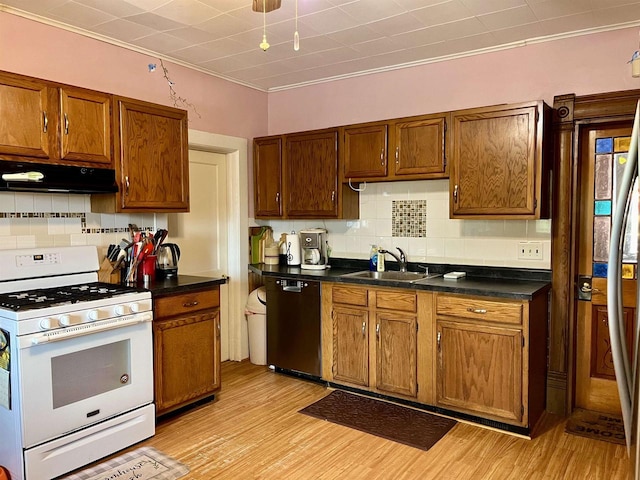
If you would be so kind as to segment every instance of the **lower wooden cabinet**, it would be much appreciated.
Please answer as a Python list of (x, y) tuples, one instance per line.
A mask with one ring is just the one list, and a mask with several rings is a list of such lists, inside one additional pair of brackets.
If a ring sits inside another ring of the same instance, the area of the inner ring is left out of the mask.
[(154, 365), (156, 414), (161, 415), (212, 395), (221, 389), (221, 380), (219, 286), (203, 290), (175, 294), (154, 298)]
[(333, 355), (332, 376), (335, 381), (340, 381), (367, 387), (369, 386), (369, 317), (368, 310), (348, 308), (335, 306), (331, 314), (332, 320), (331, 324), (332, 328), (331, 336), (333, 340)]
[(546, 289), (530, 300), (483, 297), (396, 288), (386, 288), (322, 282), (322, 329), (323, 379), (335, 384), (428, 405), (494, 422), (511, 425), (523, 433), (530, 433), (544, 410), (546, 396), (547, 308), (548, 302)]
[(505, 423), (532, 428), (544, 410), (545, 399), (547, 318), (546, 311), (547, 295), (540, 295), (532, 301), (512, 300), (436, 293), (435, 298), (436, 322), (437, 375), (436, 402), (438, 406)]
[[(418, 358), (425, 356), (426, 351), (419, 348), (418, 327), (419, 294), (431, 297), (430, 293), (418, 293), (414, 291), (360, 287), (323, 283), (323, 378), (329, 381), (385, 394), (417, 399), (419, 390)], [(427, 382), (425, 394), (431, 390)], [(422, 369), (426, 375), (428, 369)]]
[(438, 320), (437, 328), (438, 342), (438, 365), (437, 402), (439, 406), (472, 412), (484, 417), (488, 416), (518, 423), (522, 422), (524, 411), (522, 392), (523, 382), (523, 338), (521, 330)]
[(411, 397), (417, 397), (417, 317), (406, 313), (392, 312), (385, 312), (376, 313), (376, 388), (381, 391), (399, 394)]

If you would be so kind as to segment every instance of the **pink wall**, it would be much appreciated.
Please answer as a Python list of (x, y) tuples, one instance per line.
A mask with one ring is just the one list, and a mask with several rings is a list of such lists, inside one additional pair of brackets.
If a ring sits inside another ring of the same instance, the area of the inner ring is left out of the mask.
[[(164, 78), (157, 58), (138, 53), (90, 38), (6, 13), (0, 12), (0, 70), (8, 71), (166, 105), (174, 105), (169, 96), (168, 84)], [(195, 106), (200, 118), (189, 108), (190, 128), (207, 132), (246, 138), (267, 134), (267, 93), (236, 84), (177, 65), (165, 62), (178, 95), (184, 97)], [(156, 63), (159, 69), (154, 73), (148, 73), (148, 63)]]
[(631, 77), (631, 68), (627, 62), (638, 46), (638, 28), (620, 30), (564, 39), (404, 69), (368, 75), (269, 94), (269, 135), (412, 115), (445, 111), (471, 107), (544, 99), (551, 106), (555, 95), (574, 93), (579, 95), (640, 88), (640, 79)]

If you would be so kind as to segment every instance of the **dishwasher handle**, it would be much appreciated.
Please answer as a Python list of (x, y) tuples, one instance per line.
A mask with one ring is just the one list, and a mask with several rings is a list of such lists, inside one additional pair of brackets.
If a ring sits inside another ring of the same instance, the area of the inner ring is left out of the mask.
[(301, 293), (303, 289), (308, 286), (308, 283), (302, 281), (296, 280), (276, 280), (276, 284), (281, 286), (282, 290), (288, 292)]

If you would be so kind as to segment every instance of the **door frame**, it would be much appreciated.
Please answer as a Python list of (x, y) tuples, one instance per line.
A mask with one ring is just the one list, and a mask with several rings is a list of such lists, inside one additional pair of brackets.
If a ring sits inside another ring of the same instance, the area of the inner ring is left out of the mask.
[[(248, 140), (244, 138), (221, 135), (189, 129), (188, 134), (190, 149), (226, 154), (227, 168), (228, 248), (227, 255), (228, 259), (227, 288), (221, 288), (221, 296), (226, 289), (228, 298), (226, 302), (229, 313), (229, 331), (228, 335), (230, 360), (240, 361), (248, 357), (248, 337), (247, 328), (244, 316), (244, 309), (248, 292), (248, 279), (246, 274), (249, 261), (247, 234), (249, 225), (248, 215)], [(224, 309), (225, 301), (221, 297), (221, 305)]]
[(576, 309), (577, 244), (578, 231), (579, 147), (580, 129), (586, 125), (633, 119), (637, 102), (640, 98), (640, 90), (629, 90), (592, 95), (578, 96), (571, 94), (555, 96), (553, 109), (554, 153), (553, 173), (552, 238), (551, 253), (552, 263), (552, 290), (550, 310), (549, 347), (547, 382), (547, 411), (554, 413), (569, 415), (573, 408), (575, 393)]

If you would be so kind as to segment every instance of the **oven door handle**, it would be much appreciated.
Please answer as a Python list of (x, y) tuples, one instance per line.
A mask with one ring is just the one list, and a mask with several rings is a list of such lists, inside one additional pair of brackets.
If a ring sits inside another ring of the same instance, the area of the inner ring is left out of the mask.
[(83, 336), (134, 325), (141, 323), (150, 322), (154, 319), (151, 312), (145, 312), (139, 314), (122, 317), (114, 318), (98, 322), (81, 324), (47, 332), (42, 332), (20, 337), (19, 346), (20, 349), (28, 348), (48, 343), (62, 341)]

